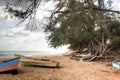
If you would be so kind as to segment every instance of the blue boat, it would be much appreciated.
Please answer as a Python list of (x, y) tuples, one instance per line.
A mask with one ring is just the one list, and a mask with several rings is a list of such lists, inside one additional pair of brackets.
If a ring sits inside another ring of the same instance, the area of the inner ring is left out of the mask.
[(117, 60), (112, 62), (112, 67), (118, 70), (120, 70), (120, 60)]
[(4, 72), (8, 71), (17, 70), (18, 65), (19, 65), (20, 60), (19, 56), (18, 58), (11, 59), (6, 61), (4, 61), (1, 63), (0, 64), (0, 72)]

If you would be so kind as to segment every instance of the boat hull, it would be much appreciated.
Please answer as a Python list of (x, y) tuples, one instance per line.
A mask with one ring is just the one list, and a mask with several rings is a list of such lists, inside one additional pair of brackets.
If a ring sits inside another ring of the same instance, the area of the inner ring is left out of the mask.
[(120, 70), (120, 60), (116, 60), (118, 61), (113, 61), (112, 63), (112, 67), (118, 70)]
[(0, 64), (0, 72), (4, 72), (9, 71), (16, 70), (19, 64), (20, 60), (19, 58), (14, 58), (16, 59), (12, 59), (4, 62)]
[(25, 66), (31, 66), (44, 67), (59, 67), (59, 62), (47, 59), (40, 59), (29, 57), (24, 56), (20, 55), (14, 55), (21, 58), (21, 62), (24, 63)]
[(58, 62), (46, 61), (34, 60), (29, 60), (27, 61), (21, 61), (23, 62), (25, 66), (31, 66), (44, 67), (59, 67), (59, 63)]

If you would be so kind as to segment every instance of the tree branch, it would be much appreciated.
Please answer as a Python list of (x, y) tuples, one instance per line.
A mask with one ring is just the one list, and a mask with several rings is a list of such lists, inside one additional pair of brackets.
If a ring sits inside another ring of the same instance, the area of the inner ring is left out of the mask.
[(110, 12), (112, 12), (120, 14), (120, 11), (113, 10), (109, 9), (105, 9), (97, 8), (93, 8), (93, 9), (101, 11)]

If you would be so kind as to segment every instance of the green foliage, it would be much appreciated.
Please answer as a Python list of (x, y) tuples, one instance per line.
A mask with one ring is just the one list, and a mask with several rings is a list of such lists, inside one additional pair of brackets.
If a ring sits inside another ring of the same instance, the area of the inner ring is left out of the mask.
[(120, 48), (120, 36), (118, 37), (114, 37), (112, 40), (111, 45), (110, 43), (111, 48)]
[(114, 21), (109, 24), (109, 29), (110, 33), (113, 37), (116, 36), (120, 36), (120, 22), (118, 21)]
[[(45, 32), (49, 32), (50, 34), (48, 37), (48, 41), (49, 41), (51, 46), (56, 48), (60, 46), (69, 44), (70, 45), (69, 48), (74, 50), (79, 48), (80, 46), (83, 48), (90, 46), (92, 48), (99, 45), (100, 46), (102, 45), (103, 48), (107, 46), (109, 44), (106, 44), (106, 40), (109, 39), (111, 40), (110, 46), (114, 47), (118, 47), (120, 43), (120, 38), (118, 38), (120, 35), (120, 22), (115, 19), (109, 15), (106, 15), (110, 13), (108, 12), (104, 12), (97, 10), (93, 9), (96, 8), (104, 8), (104, 0), (98, 0), (100, 4), (99, 5), (99, 6), (94, 5), (94, 1), (91, 0), (86, 3), (82, 3), (76, 0), (68, 0), (66, 3), (66, 5), (64, 11), (69, 11), (65, 13), (58, 13), (56, 17), (56, 14), (52, 15), (51, 19), (48, 25), (45, 29)], [(90, 8), (85, 9), (86, 5)], [(58, 23), (59, 25), (59, 26), (57, 25)], [(111, 2), (110, 3), (111, 5)]]

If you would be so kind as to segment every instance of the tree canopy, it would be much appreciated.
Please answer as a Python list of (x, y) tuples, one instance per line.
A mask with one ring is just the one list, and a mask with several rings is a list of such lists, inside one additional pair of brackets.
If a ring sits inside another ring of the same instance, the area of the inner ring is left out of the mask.
[[(85, 48), (87, 48), (90, 52), (93, 50), (99, 50), (103, 54), (109, 50), (115, 49), (115, 48), (119, 49), (120, 45), (120, 21), (118, 17), (119, 17), (120, 11), (114, 10), (112, 7), (113, 0), (52, 0), (55, 1), (57, 4), (55, 10), (51, 11), (51, 16), (49, 17), (49, 21), (45, 28), (44, 27), (46, 33), (50, 33), (49, 34), (47, 37), (48, 40), (50, 45), (55, 48), (60, 46), (69, 44), (70, 45), (69, 48), (75, 50), (79, 48), (81, 51)], [(20, 10), (11, 8), (9, 2), (6, 6), (8, 7), (6, 7), (10, 13), (14, 13), (15, 16), (23, 19), (23, 21), (27, 19), (29, 17), (34, 20), (37, 9), (39, 6), (42, 0), (27, 0), (25, 1), (30, 2), (29, 4), (25, 10), (24, 9)], [(22, 1), (23, 0), (18, 0), (18, 3), (21, 3)], [(50, 1), (48, 0), (43, 0), (46, 1)]]

